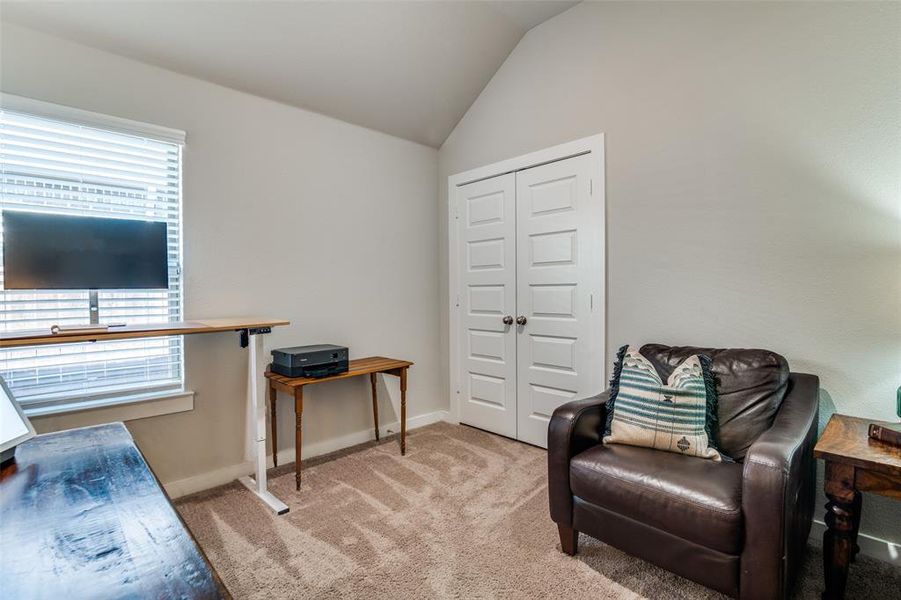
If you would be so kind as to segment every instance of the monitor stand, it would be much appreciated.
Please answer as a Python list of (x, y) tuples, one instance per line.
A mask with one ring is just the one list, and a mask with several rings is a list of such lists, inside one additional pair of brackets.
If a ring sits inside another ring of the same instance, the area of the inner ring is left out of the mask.
[(97, 289), (89, 289), (89, 313), (90, 323), (93, 327), (99, 324), (99, 295)]
[(97, 289), (89, 289), (89, 325), (53, 325), (50, 332), (55, 335), (61, 333), (91, 333), (104, 332), (113, 327), (121, 327), (126, 325), (126, 323), (105, 324), (99, 324), (99, 294)]

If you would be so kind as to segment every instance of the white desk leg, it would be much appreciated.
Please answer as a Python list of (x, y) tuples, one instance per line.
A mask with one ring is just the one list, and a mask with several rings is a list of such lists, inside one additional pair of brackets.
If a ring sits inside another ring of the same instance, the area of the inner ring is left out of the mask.
[(260, 383), (258, 379), (260, 375), (258, 367), (258, 360), (262, 353), (262, 336), (250, 333), (249, 338), (248, 366), (249, 388), (248, 400), (250, 407), (248, 418), (248, 424), (255, 465), (255, 477), (247, 476), (238, 480), (279, 515), (289, 512), (288, 506), (268, 491), (267, 487), (266, 458), (266, 403), (260, 401), (259, 393)]

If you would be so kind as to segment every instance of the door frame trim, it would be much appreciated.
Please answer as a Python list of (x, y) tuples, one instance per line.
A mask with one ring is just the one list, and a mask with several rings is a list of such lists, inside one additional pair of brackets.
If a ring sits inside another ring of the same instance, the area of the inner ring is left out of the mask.
[(607, 337), (607, 304), (606, 275), (607, 269), (606, 214), (605, 139), (604, 132), (595, 135), (564, 143), (459, 173), (448, 177), (447, 213), (448, 219), (448, 357), (448, 374), (449, 422), (460, 423), (460, 362), (459, 358), (460, 340), (459, 296), (460, 292), (459, 259), (457, 248), (459, 237), (457, 221), (456, 188), (466, 184), (586, 154), (591, 155), (592, 175), (599, 177), (593, 195), (601, 204), (601, 224), (603, 232), (603, 270), (601, 280), (602, 321), (604, 325), (604, 338), (601, 342), (602, 355), (606, 357)]

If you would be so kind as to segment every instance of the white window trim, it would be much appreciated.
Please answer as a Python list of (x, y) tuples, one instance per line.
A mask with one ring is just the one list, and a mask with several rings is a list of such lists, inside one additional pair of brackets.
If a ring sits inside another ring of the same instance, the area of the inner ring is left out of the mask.
[[(193, 410), (194, 392), (184, 388), (184, 362), (180, 382), (177, 386), (155, 387), (142, 389), (133, 387), (127, 390), (111, 390), (110, 392), (83, 396), (58, 396), (46, 402), (30, 402), (22, 408), (28, 418), (36, 418), (69, 415), (75, 419), (75, 423), (68, 421), (67, 427), (84, 426), (115, 421), (125, 421)], [(7, 93), (0, 91), (0, 108), (90, 127), (178, 144), (184, 146), (186, 142), (186, 133), (181, 130), (90, 111)], [(179, 160), (179, 192), (182, 200), (179, 205), (179, 224), (183, 222), (182, 170), (183, 162)], [(179, 291), (182, 308), (184, 300), (184, 269), (181, 263), (179, 267), (182, 284)], [(184, 234), (181, 229), (179, 254), (183, 254)]]
[(8, 110), (26, 113), (39, 117), (64, 121), (75, 124), (112, 131), (119, 133), (151, 138), (161, 141), (184, 145), (186, 140), (186, 133), (180, 130), (98, 113), (6, 93), (0, 92), (0, 107)]
[(118, 421), (127, 421), (194, 410), (194, 390), (169, 390), (107, 397), (73, 403), (44, 406), (22, 406), (27, 417), (54, 428), (55, 417), (65, 417), (64, 428), (87, 426)]
[(33, 414), (37, 415), (79, 411), (79, 406), (88, 407), (109, 406), (121, 403), (128, 403), (144, 399), (181, 393), (185, 392), (184, 383), (184, 373), (178, 382), (172, 381), (162, 384), (149, 383), (141, 385), (111, 386), (107, 389), (100, 389), (85, 393), (76, 393), (61, 395), (53, 394), (39, 395), (30, 397), (21, 405), (27, 414)]

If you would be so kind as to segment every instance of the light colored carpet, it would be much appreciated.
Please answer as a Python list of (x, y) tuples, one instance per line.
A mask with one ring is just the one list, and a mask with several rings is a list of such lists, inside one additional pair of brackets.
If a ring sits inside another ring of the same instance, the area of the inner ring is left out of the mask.
[[(239, 484), (232, 484), (177, 501), (178, 509), (233, 595), (239, 599), (314, 598), (472, 599), (493, 598), (637, 598), (708, 599), (722, 596), (582, 535), (577, 558), (561, 554), (556, 529), (548, 515), (545, 451), (463, 426), (438, 424), (412, 431), (408, 436), (406, 457), (401, 457), (395, 440), (369, 444), (305, 463), (302, 492), (294, 491), (293, 464), (272, 471), (271, 490), (291, 506), (289, 515), (275, 516)], [(901, 588), (901, 570), (862, 556), (851, 570), (847, 598), (890, 598)], [(821, 553), (811, 546), (798, 591), (798, 598), (818, 598), (822, 586)]]

